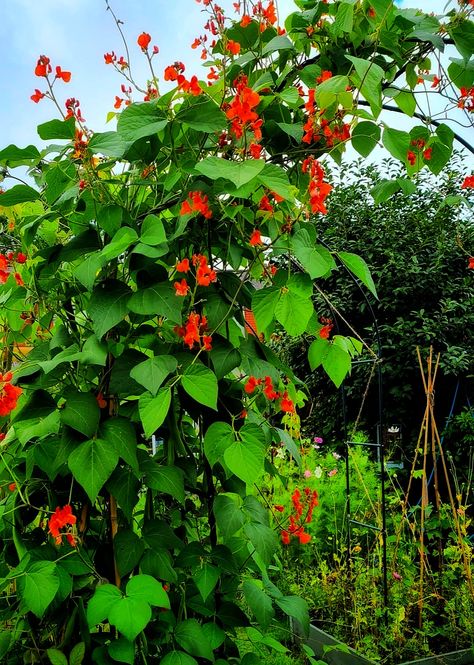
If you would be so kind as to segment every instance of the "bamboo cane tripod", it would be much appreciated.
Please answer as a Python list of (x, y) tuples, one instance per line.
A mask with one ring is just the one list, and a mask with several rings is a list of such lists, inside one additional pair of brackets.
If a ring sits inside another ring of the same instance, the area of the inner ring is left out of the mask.
[[(408, 508), (409, 496), (419, 455), (423, 455), (421, 480), (422, 486), (418, 543), (418, 548), (420, 560), (420, 572), (418, 601), (419, 627), (422, 628), (425, 576), (428, 568), (425, 538), (426, 512), (429, 504), (428, 477), (427, 469), (430, 455), (433, 468), (434, 494), (436, 509), (439, 513), (441, 505), (441, 498), (439, 488), (439, 476), (442, 472), (448, 495), (457, 541), (461, 554), (464, 574), (471, 595), (474, 600), (474, 588), (471, 567), (471, 556), (470, 547), (463, 536), (453, 495), (448, 471), (434, 412), (434, 391), (440, 356), (439, 352), (434, 360), (432, 346), (426, 359), (426, 372), (419, 347), (417, 347), (417, 356), (426, 398), (426, 404), (418, 438), (406, 493), (402, 503), (402, 519), (397, 537), (395, 550), (397, 550), (400, 540), (403, 522), (407, 521), (415, 535), (416, 523), (410, 523)], [(437, 469), (441, 460), (441, 472)]]

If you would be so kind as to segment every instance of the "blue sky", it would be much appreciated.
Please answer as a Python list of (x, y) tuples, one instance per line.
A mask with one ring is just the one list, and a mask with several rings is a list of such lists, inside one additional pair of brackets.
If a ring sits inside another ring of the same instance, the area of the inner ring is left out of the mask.
[[(104, 0), (10, 0), (2, 4), (2, 21), (0, 25), (0, 56), (2, 61), (0, 119), (0, 148), (12, 142), (22, 147), (30, 143), (41, 144), (36, 132), (36, 125), (55, 117), (57, 113), (48, 99), (35, 104), (29, 98), (36, 87), (42, 89), (44, 81), (34, 76), (34, 67), (39, 54), (49, 55), (52, 63), (73, 72), (70, 84), (57, 83), (58, 97), (63, 101), (68, 97), (78, 97), (87, 126), (96, 131), (103, 131), (109, 128), (105, 123), (108, 111), (113, 110), (114, 95), (120, 94), (120, 79), (110, 66), (105, 66), (103, 56), (105, 52), (114, 50), (118, 56), (124, 53), (120, 37)], [(199, 73), (198, 53), (189, 49), (194, 37), (201, 33), (205, 19), (201, 12), (202, 7), (194, 0), (110, 0), (115, 13), (124, 23), (123, 28), (130, 46), (132, 67), (137, 80), (144, 82), (147, 77), (146, 62), (136, 43), (136, 37), (143, 31), (149, 32), (161, 51), (156, 61), (157, 73), (162, 74), (164, 67), (178, 59), (186, 63), (188, 73)], [(416, 6), (426, 11), (442, 12), (446, 4), (445, 0), (404, 0), (402, 7)], [(279, 0), (280, 15), (284, 17), (295, 8), (292, 0)], [(223, 7), (231, 7), (231, 0), (220, 0)]]

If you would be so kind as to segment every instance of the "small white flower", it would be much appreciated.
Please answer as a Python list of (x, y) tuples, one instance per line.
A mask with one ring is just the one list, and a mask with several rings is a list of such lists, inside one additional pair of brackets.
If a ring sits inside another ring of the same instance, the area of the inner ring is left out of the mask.
[(323, 471), (323, 470), (321, 466), (317, 466), (314, 472), (314, 476), (317, 478), (321, 478)]

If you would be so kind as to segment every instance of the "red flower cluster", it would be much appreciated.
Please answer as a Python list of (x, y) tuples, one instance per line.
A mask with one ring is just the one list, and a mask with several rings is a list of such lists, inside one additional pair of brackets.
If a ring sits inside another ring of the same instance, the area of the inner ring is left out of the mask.
[(323, 169), (317, 160), (312, 156), (305, 159), (302, 164), (302, 172), (310, 174), (309, 192), (311, 209), (313, 213), (319, 212), (323, 214), (327, 214), (327, 210), (325, 206), (325, 200), (332, 189), (332, 185), (323, 181), (325, 174)]
[(249, 240), (249, 244), (252, 246), (263, 246), (263, 242), (261, 236), (260, 230), (255, 228), (251, 235)]
[(301, 544), (306, 544), (311, 541), (311, 536), (304, 531), (304, 524), (311, 523), (314, 509), (318, 504), (318, 494), (316, 490), (311, 491), (310, 487), (305, 487), (303, 496), (298, 488), (295, 489), (291, 497), (293, 510), (293, 514), (289, 516), (290, 525), (287, 530), (281, 530), (281, 536), (282, 542), (286, 545), (290, 544), (291, 536), (298, 538)]
[[(52, 71), (50, 60), (47, 56), (41, 55), (38, 59), (34, 72), (36, 76), (47, 78)], [(67, 84), (71, 79), (71, 72), (63, 70), (60, 66), (56, 66), (55, 71), (55, 76), (53, 82), (58, 79), (60, 79)], [(36, 88), (34, 94), (29, 98), (36, 103), (37, 103), (47, 95)]]
[(194, 348), (196, 344), (208, 352), (212, 349), (212, 337), (205, 334), (207, 330), (207, 321), (206, 317), (192, 311), (188, 316), (188, 319), (184, 326), (176, 326), (174, 329), (175, 333), (179, 336), (190, 349)]
[(474, 269), (474, 257), (469, 257), (468, 262), (468, 269)]
[[(5, 255), (0, 253), (0, 284), (4, 284), (8, 280), (9, 275), (12, 271), (12, 266), (16, 263), (20, 264), (24, 264), (27, 258), (26, 255), (21, 252), (14, 254), (13, 252), (9, 252)], [(21, 275), (17, 272), (13, 272), (15, 280), (20, 287), (24, 285)]]
[(202, 93), (202, 89), (196, 76), (195, 75), (188, 81), (183, 74), (185, 67), (182, 62), (175, 62), (174, 64), (165, 68), (164, 73), (164, 81), (176, 81), (179, 89), (196, 97)]
[(331, 319), (321, 318), (320, 320), (323, 325), (323, 327), (319, 330), (319, 334), (320, 338), (324, 339), (328, 339), (334, 326), (334, 325)]
[(458, 107), (466, 110), (469, 112), (474, 112), (474, 86), (470, 88), (461, 87), (460, 92), (461, 93), (458, 102)]
[[(275, 5), (274, 0), (270, 0), (266, 8), (263, 7), (263, 3), (260, 0), (254, 4), (253, 11), (253, 15), (260, 19), (260, 31), (262, 32), (273, 25), (277, 22), (276, 8)], [(250, 17), (244, 15), (242, 21), (249, 19)]]
[(461, 186), (461, 189), (472, 188), (474, 188), (474, 175), (469, 175), (471, 176), (466, 176)]
[[(305, 108), (308, 114), (308, 118), (303, 127), (305, 133), (301, 141), (309, 144), (316, 143), (324, 140), (327, 147), (331, 147), (340, 142), (350, 140), (350, 125), (339, 120), (335, 120), (331, 125), (327, 119), (323, 117), (324, 109), (318, 113), (315, 101), (315, 89), (308, 89), (308, 100), (305, 104)], [(331, 71), (323, 71), (321, 75), (317, 78), (317, 82), (320, 83), (332, 77)]]
[(257, 107), (260, 101), (260, 95), (248, 86), (248, 78), (244, 75), (242, 75), (234, 81), (234, 86), (236, 93), (226, 112), (226, 116), (231, 122), (231, 131), (237, 139), (241, 138), (247, 128), (253, 132), (256, 143), (262, 138), (261, 127), (263, 123), (254, 109)]
[(190, 214), (194, 212), (200, 212), (206, 219), (210, 219), (212, 216), (212, 212), (208, 204), (208, 199), (207, 195), (203, 195), (198, 191), (192, 191), (188, 193), (188, 200), (186, 200), (181, 204), (180, 215)]
[(146, 51), (151, 41), (151, 35), (145, 32), (143, 32), (138, 36), (137, 41), (138, 46), (144, 51)]
[(0, 416), (5, 416), (7, 415), (16, 408), (18, 399), (22, 392), (22, 389), (11, 384), (13, 376), (11, 372), (7, 372), (5, 375), (0, 374)]
[[(217, 279), (216, 273), (208, 264), (207, 257), (199, 254), (192, 255), (192, 266), (197, 267), (195, 276), (196, 282), (199, 286), (208, 286)], [(174, 286), (176, 290), (176, 295), (181, 296), (186, 296), (189, 291), (189, 287), (186, 280), (184, 278), (179, 282), (175, 282)], [(176, 271), (183, 273), (188, 273), (191, 269), (190, 263), (189, 259), (186, 258), (176, 264)]]
[(416, 154), (412, 149), (407, 152), (407, 160), (412, 166), (416, 164), (417, 159), (421, 153), (425, 161), (429, 161), (432, 156), (432, 148), (430, 147), (425, 149), (426, 141), (420, 138), (421, 139), (415, 139), (411, 141), (411, 146), (416, 150)]
[(65, 120), (69, 119), (69, 118), (73, 117), (79, 122), (84, 122), (85, 120), (81, 113), (79, 100), (75, 98), (68, 98), (65, 103), (66, 113)]
[(273, 401), (281, 398), (280, 407), (281, 411), (287, 413), (291, 413), (295, 412), (295, 407), (293, 401), (288, 396), (287, 390), (282, 393), (275, 392), (272, 380), (270, 376), (265, 376), (264, 379), (258, 379), (254, 376), (250, 376), (244, 386), (244, 391), (249, 395), (253, 394), (257, 387), (263, 384), (264, 387), (262, 392), (269, 401)]
[(122, 56), (117, 60), (116, 54), (112, 51), (113, 52), (104, 54), (104, 58), (105, 64), (112, 64), (118, 67), (122, 70), (126, 69), (129, 65), (125, 60), (123, 56)]
[(76, 539), (70, 529), (66, 532), (61, 532), (60, 530), (67, 526), (73, 526), (76, 522), (76, 517), (72, 513), (72, 509), (70, 505), (67, 505), (62, 508), (57, 507), (54, 513), (49, 520), (49, 532), (55, 539), (56, 544), (59, 545), (62, 543), (62, 537), (65, 535), (70, 545), (74, 547), (76, 544)]
[(196, 37), (191, 46), (193, 50), (198, 48), (202, 46), (203, 47), (201, 53), (201, 59), (204, 60), (207, 58), (207, 53), (208, 55), (207, 49), (205, 46), (206, 43), (208, 38), (206, 34), (202, 36)]
[(82, 160), (85, 158), (87, 149), (88, 141), (81, 130), (76, 129), (75, 134), (74, 147), (73, 158)]
[(230, 52), (233, 55), (237, 55), (239, 54), (241, 49), (241, 45), (237, 42), (229, 39), (227, 42), (226, 46), (226, 50)]

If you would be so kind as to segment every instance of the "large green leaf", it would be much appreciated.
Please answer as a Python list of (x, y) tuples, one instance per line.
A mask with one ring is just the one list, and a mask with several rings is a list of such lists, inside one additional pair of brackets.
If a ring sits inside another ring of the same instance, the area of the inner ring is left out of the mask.
[(407, 132), (388, 127), (385, 127), (382, 138), (383, 145), (390, 153), (393, 157), (405, 163), (407, 158), (407, 153), (410, 147), (410, 136)]
[(165, 282), (143, 289), (138, 290), (128, 301), (128, 305), (131, 311), (136, 313), (145, 315), (164, 316), (172, 321), (176, 323), (181, 323), (181, 317), (182, 299), (176, 297), (175, 289), (171, 283)]
[(13, 144), (9, 144), (6, 148), (0, 150), (0, 163), (1, 165), (13, 168), (17, 166), (24, 165), (30, 166), (40, 160), (40, 154), (36, 146), (30, 145), (24, 148), (20, 148)]
[(355, 150), (364, 157), (368, 156), (376, 146), (380, 138), (380, 130), (379, 126), (372, 122), (368, 121), (362, 121), (357, 124), (352, 133), (351, 140)]
[(89, 255), (74, 269), (73, 274), (88, 291), (91, 291), (100, 270), (104, 264), (104, 260), (100, 252), (96, 252)]
[(113, 604), (109, 612), (108, 618), (110, 623), (114, 626), (130, 641), (134, 640), (142, 630), (146, 627), (150, 620), (152, 615), (150, 605), (142, 599), (134, 597), (121, 597), (118, 601)]
[(130, 529), (121, 529), (115, 536), (113, 542), (115, 559), (119, 574), (123, 576), (131, 572), (138, 564), (144, 552), (144, 544), (142, 539)]
[(263, 629), (267, 629), (271, 622), (274, 616), (274, 611), (271, 598), (258, 586), (257, 582), (248, 580), (243, 585), (243, 590), (245, 599), (260, 625)]
[(210, 564), (203, 564), (193, 575), (193, 580), (196, 585), (203, 600), (205, 602), (215, 587), (220, 575), (220, 570), (216, 567)]
[(154, 135), (163, 130), (168, 123), (167, 119), (163, 117), (162, 112), (157, 110), (153, 103), (134, 103), (129, 106), (120, 114), (117, 125), (117, 132), (127, 141), (132, 142), (144, 137)]
[(39, 137), (44, 140), (57, 139), (73, 139), (75, 136), (75, 128), (76, 124), (74, 118), (70, 118), (64, 121), (56, 119), (38, 125), (37, 130)]
[(359, 88), (362, 95), (369, 103), (373, 114), (376, 118), (380, 114), (381, 108), (381, 83), (384, 77), (384, 70), (377, 64), (370, 60), (366, 60), (350, 55), (344, 56), (353, 63), (357, 76), (356, 84)]
[(316, 243), (309, 230), (305, 229), (301, 229), (296, 232), (292, 238), (292, 245), (294, 254), (312, 279), (323, 276), (335, 267), (334, 260), (330, 252), (324, 247)]
[(347, 267), (371, 292), (377, 298), (377, 294), (375, 285), (369, 269), (363, 258), (355, 254), (347, 252), (339, 252), (338, 256)]
[(140, 599), (154, 606), (162, 608), (170, 609), (170, 602), (168, 596), (161, 583), (149, 575), (140, 574), (132, 577), (128, 582), (126, 588), (126, 593), (128, 597)]
[(116, 232), (111, 240), (105, 246), (101, 251), (100, 255), (104, 262), (104, 263), (118, 257), (128, 249), (131, 245), (137, 241), (138, 237), (137, 232), (132, 228), (127, 226), (123, 226)]
[(175, 357), (168, 355), (163, 355), (150, 358), (134, 367), (130, 373), (132, 378), (147, 389), (154, 396), (156, 395), (163, 382), (168, 375), (176, 370), (178, 364)]
[(141, 242), (147, 245), (153, 246), (165, 243), (167, 238), (166, 235), (162, 220), (156, 215), (150, 215), (152, 214), (146, 216), (142, 224), (140, 238)]
[(23, 574), (18, 577), (17, 582), (18, 593), (25, 609), (32, 612), (38, 617), (42, 617), (47, 608), (53, 600), (59, 588), (60, 580), (56, 572), (56, 563), (48, 561), (36, 561), (30, 565)]
[(212, 661), (214, 660), (211, 647), (202, 630), (200, 623), (195, 619), (189, 619), (178, 623), (174, 631), (174, 637), (177, 643), (191, 655)]
[(292, 188), (289, 182), (287, 174), (284, 169), (279, 166), (272, 164), (266, 164), (262, 172), (258, 175), (257, 180), (271, 191), (288, 200), (292, 200), (294, 199)]
[(304, 332), (314, 310), (314, 306), (310, 297), (306, 297), (288, 287), (281, 288), (281, 294), (275, 308), (275, 316), (279, 322), (290, 336), (299, 336)]
[(69, 467), (76, 481), (84, 488), (93, 504), (99, 492), (110, 476), (117, 465), (118, 459), (118, 455), (114, 446), (107, 441), (100, 439), (91, 439), (79, 445), (71, 454), (68, 461)]
[(94, 594), (88, 604), (86, 614), (88, 625), (91, 628), (107, 619), (112, 608), (122, 597), (122, 593), (115, 585), (109, 584), (103, 584), (96, 587)]
[(19, 184), (4, 192), (1, 196), (1, 207), (8, 207), (22, 203), (35, 201), (40, 198), (40, 194), (38, 191), (27, 185)]
[(265, 331), (272, 323), (275, 317), (275, 309), (278, 303), (280, 296), (280, 290), (276, 287), (268, 287), (255, 291), (252, 297), (252, 310), (256, 320), (259, 332)]
[(339, 387), (349, 371), (351, 366), (351, 361), (349, 353), (336, 344), (331, 343), (326, 354), (322, 360), (322, 364), (324, 369), (337, 388)]
[(135, 661), (135, 646), (133, 642), (128, 640), (122, 636), (111, 641), (107, 648), (109, 654), (113, 660), (123, 663), (128, 663), (129, 665), (133, 665)]
[(61, 421), (65, 424), (80, 432), (86, 436), (91, 437), (95, 434), (99, 423), (100, 415), (100, 410), (96, 399), (92, 393), (86, 393), (78, 392), (73, 389), (69, 389), (65, 394), (66, 403), (64, 407), (61, 411)]
[(174, 466), (161, 466), (152, 460), (144, 467), (145, 475), (145, 484), (152, 489), (168, 494), (183, 504), (185, 500), (184, 481), (184, 475), (182, 470)]
[(117, 280), (108, 280), (99, 284), (94, 290), (91, 296), (89, 306), (89, 311), (93, 324), (93, 330), (100, 340), (106, 332), (122, 321), (129, 311), (128, 304), (129, 299), (132, 292), (129, 286), (122, 282)]
[(213, 133), (223, 130), (227, 125), (226, 116), (215, 102), (202, 94), (197, 99), (190, 101), (177, 114), (175, 119), (198, 131)]
[(46, 652), (50, 661), (52, 665), (68, 665), (68, 660), (66, 656), (62, 652), (57, 649), (49, 648)]
[(276, 599), (276, 603), (289, 617), (296, 619), (303, 629), (305, 635), (308, 635), (309, 631), (309, 615), (307, 603), (303, 598), (296, 596), (284, 596)]
[(209, 156), (197, 164), (195, 168), (197, 172), (213, 180), (221, 178), (231, 181), (237, 189), (251, 180), (261, 173), (265, 166), (264, 160), (259, 160), (249, 159), (242, 162), (237, 162), (214, 156)]
[(209, 427), (206, 432), (204, 439), (204, 451), (211, 467), (218, 462), (223, 461), (223, 456), (226, 449), (235, 442), (234, 432), (230, 424), (223, 422), (214, 422)]
[(233, 534), (241, 529), (245, 522), (245, 517), (241, 508), (237, 505), (236, 500), (230, 495), (224, 494), (220, 494), (215, 497), (213, 504), (213, 509), (216, 519), (217, 525), (224, 538), (226, 539), (232, 536)]
[(116, 500), (129, 522), (133, 519), (133, 510), (137, 503), (139, 498), (139, 492), (140, 484), (134, 473), (129, 469), (118, 466), (114, 471), (106, 484), (107, 489)]
[(90, 150), (95, 153), (99, 153), (108, 157), (117, 158), (121, 158), (127, 151), (132, 143), (132, 141), (128, 141), (116, 131), (107, 131), (109, 132), (98, 133), (94, 133), (88, 144)]
[(235, 441), (224, 451), (224, 460), (229, 469), (239, 478), (248, 484), (252, 484), (263, 475), (264, 469), (265, 445), (265, 440), (261, 430), (257, 425), (251, 424), (243, 426), (238, 434), (240, 439)]
[(164, 421), (168, 412), (171, 402), (171, 390), (168, 388), (161, 388), (155, 397), (148, 393), (144, 393), (139, 400), (139, 414), (143, 427), (145, 436), (148, 438), (159, 428)]
[(138, 473), (138, 464), (136, 451), (137, 445), (136, 433), (133, 425), (128, 419), (121, 417), (112, 417), (107, 419), (101, 424), (100, 431), (100, 437), (112, 445), (118, 456), (124, 460), (134, 471)]
[(277, 547), (277, 539), (275, 531), (271, 528), (258, 522), (249, 522), (244, 527), (244, 532), (264, 562), (269, 563), (273, 556)]
[(198, 665), (197, 661), (193, 657), (188, 654), (184, 652), (175, 650), (168, 653), (160, 660), (160, 665)]
[(214, 373), (202, 364), (197, 362), (188, 366), (184, 371), (181, 381), (183, 389), (196, 401), (217, 411), (217, 404), (218, 386), (217, 379)]

